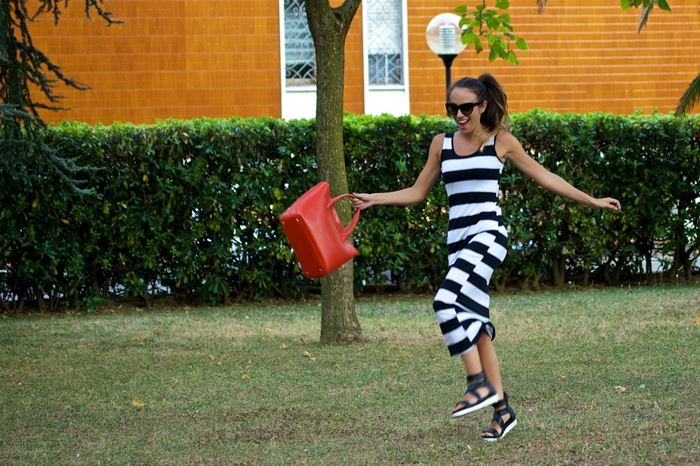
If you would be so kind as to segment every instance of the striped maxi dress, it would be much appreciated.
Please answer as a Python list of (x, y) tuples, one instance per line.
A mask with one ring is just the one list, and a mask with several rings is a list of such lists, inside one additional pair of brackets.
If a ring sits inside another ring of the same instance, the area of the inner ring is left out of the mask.
[(485, 330), (491, 339), (495, 338), (495, 329), (489, 317), (490, 298), (488, 292), (489, 281), (493, 272), (504, 260), (507, 250), (507, 233), (498, 204), (498, 194), (503, 165), (495, 151), (495, 136), (485, 143), (484, 149), (467, 156), (457, 155), (453, 148), (453, 133), (447, 133), (444, 139), (441, 156), (441, 170), (449, 201), (448, 260), (449, 268), (445, 279), (434, 300), (433, 307), (445, 341), (451, 356), (459, 356), (472, 349)]

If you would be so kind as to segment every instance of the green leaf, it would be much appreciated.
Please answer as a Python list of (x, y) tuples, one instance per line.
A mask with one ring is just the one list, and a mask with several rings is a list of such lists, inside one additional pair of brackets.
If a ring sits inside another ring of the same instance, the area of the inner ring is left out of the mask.
[(454, 12), (459, 14), (461, 15), (465, 15), (467, 11), (467, 5), (463, 5), (456, 7), (454, 10)]
[(491, 62), (495, 61), (498, 57), (498, 52), (495, 47), (494, 49), (493, 46), (490, 51), (488, 59)]
[(630, 4), (630, 0), (621, 0), (621, 9), (624, 11), (626, 11), (632, 8), (632, 5)]
[(486, 19), (487, 24), (490, 29), (494, 30), (498, 30), (500, 26), (500, 21), (497, 19), (493, 17)]
[(517, 65), (519, 65), (519, 62), (517, 58), (515, 53), (512, 50), (508, 52), (506, 59), (507, 62)]
[(508, 9), (510, 5), (509, 2), (509, 0), (497, 0), (496, 3), (496, 8), (501, 9)]
[(475, 45), (480, 44), (480, 41), (479, 36), (473, 33), (469, 32), (467, 33), (463, 33), (461, 37), (461, 39), (463, 44), (470, 44)]
[(666, 0), (657, 0), (657, 3), (660, 9), (666, 11), (671, 12), (671, 9)]
[(499, 21), (507, 23), (509, 23), (511, 19), (511, 16), (507, 13), (503, 13), (498, 17)]
[(525, 39), (521, 38), (518, 38), (516, 41), (516, 47), (520, 50), (528, 50), (529, 48), (528, 44), (526, 43)]

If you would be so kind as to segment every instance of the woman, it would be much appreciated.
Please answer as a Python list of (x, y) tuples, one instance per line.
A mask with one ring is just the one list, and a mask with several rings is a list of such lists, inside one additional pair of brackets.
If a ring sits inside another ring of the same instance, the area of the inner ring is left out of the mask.
[(526, 154), (518, 140), (506, 130), (509, 121), (506, 96), (496, 79), (489, 74), (482, 74), (478, 79), (464, 78), (454, 83), (449, 90), (450, 101), (445, 106), (459, 128), (455, 133), (439, 134), (432, 140), (426, 165), (413, 186), (399, 191), (356, 195), (352, 202), (356, 208), (365, 209), (377, 204), (402, 206), (422, 202), (441, 174), (447, 191), (449, 202), (448, 253), (449, 269), (445, 280), (435, 297), (433, 306), (447, 346), (451, 356), (460, 356), (467, 374), (467, 392), (451, 413), (454, 418), (493, 405), (494, 413), (492, 426), (482, 432), (482, 438), (491, 442), (503, 437), (518, 423), (502, 387), (499, 364), (492, 341), (495, 336), (495, 329), (489, 318), (488, 284), (493, 270), (502, 263), (507, 251), (507, 233), (498, 204), (499, 183), (504, 163), (509, 160), (519, 169), (545, 189), (593, 208), (605, 208), (620, 211), (620, 203), (613, 198), (596, 199), (580, 191), (558, 176), (550, 172)]

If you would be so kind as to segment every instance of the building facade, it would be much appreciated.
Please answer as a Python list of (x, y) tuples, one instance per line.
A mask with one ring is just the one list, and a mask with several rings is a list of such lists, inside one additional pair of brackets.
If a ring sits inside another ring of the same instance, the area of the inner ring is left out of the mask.
[[(315, 112), (315, 60), (302, 0), (110, 0), (107, 7), (121, 23), (107, 28), (101, 19), (87, 20), (80, 5), (71, 3), (56, 26), (49, 16), (38, 17), (31, 30), (36, 45), (63, 69), (64, 74), (92, 88), (86, 92), (60, 86), (56, 93), (65, 97), (61, 104), (70, 110), (42, 113), (46, 121), (74, 120), (107, 124), (115, 122), (152, 123), (160, 118), (241, 117), (311, 118)], [(488, 53), (475, 54), (472, 47), (463, 51), (451, 67), (454, 79), (490, 71), (507, 91), (511, 114), (537, 108), (559, 112), (601, 112), (625, 114), (656, 109), (665, 113), (673, 110), (685, 89), (700, 70), (700, 19), (696, 0), (671, 0), (672, 14), (655, 8), (644, 31), (637, 34), (638, 10), (622, 11), (618, 0), (553, 0), (540, 15), (533, 0), (511, 0), (510, 15), (515, 34), (526, 39), (531, 50), (518, 51), (520, 66), (488, 60)], [(433, 17), (466, 3), (470, 10), (481, 1), (363, 0), (346, 39), (344, 110), (354, 114), (444, 114), (445, 70), (442, 62), (426, 45), (425, 28)]]

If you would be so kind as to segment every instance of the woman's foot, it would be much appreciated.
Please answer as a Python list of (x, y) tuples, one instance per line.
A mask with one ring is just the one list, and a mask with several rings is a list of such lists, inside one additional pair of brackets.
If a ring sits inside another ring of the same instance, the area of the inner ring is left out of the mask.
[(487, 441), (495, 441), (503, 437), (518, 424), (513, 409), (509, 406), (507, 394), (504, 392), (504, 398), (493, 405), (494, 409), (494, 415), (491, 427), (482, 431), (482, 438)]
[(478, 374), (472, 375), (467, 377), (468, 388), (463, 399), (456, 406), (452, 413), (452, 417), (456, 418), (494, 404), (498, 401), (498, 396), (494, 388), (486, 378), (483, 371)]

